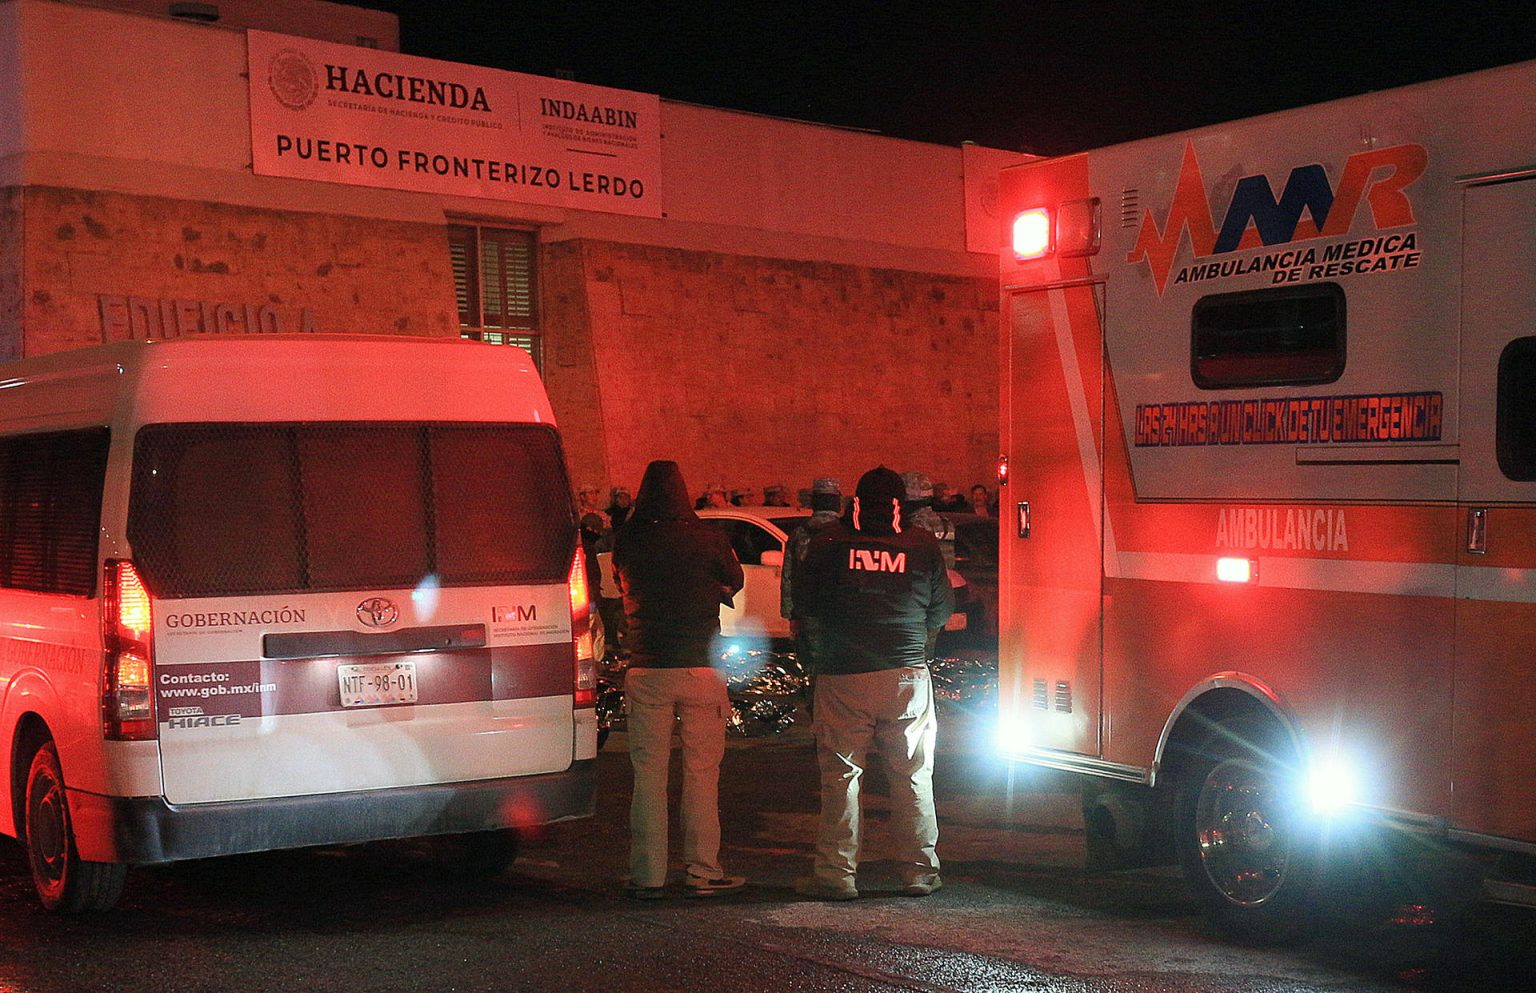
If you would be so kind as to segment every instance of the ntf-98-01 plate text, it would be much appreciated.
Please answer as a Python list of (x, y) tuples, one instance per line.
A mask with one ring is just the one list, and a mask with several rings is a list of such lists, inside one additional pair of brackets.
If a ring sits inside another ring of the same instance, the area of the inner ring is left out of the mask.
[(413, 661), (340, 665), (337, 671), (342, 707), (360, 707), (412, 703), (417, 701), (416, 667)]

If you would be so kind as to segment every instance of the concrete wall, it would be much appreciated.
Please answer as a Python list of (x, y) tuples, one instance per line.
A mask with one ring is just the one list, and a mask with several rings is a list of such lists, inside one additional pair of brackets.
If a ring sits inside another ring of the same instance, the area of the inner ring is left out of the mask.
[[(399, 29), (397, 15), (352, 5), (315, 0), (196, 0), (200, 5), (214, 7), (219, 18), (209, 26), (240, 30), (249, 28), (347, 44), (364, 44), (366, 39), (382, 50), (399, 51)], [(114, 9), (168, 18), (175, 0), (62, 0), (84, 6)]]
[(132, 334), (263, 328), (448, 335), (458, 333), (445, 227), (451, 221), (537, 228), (540, 240), (540, 305), (546, 340), (545, 375), (577, 480), (635, 485), (650, 457), (678, 458), (693, 485), (804, 486), (815, 475), (835, 473), (849, 482), (876, 462), (925, 470), (960, 487), (989, 477), (997, 450), (996, 257), (966, 253), (961, 150), (663, 101), (664, 218), (646, 219), (474, 199), (259, 177), (250, 172), (244, 36), (235, 31), (41, 0), (0, 1), (0, 355), (37, 354)]

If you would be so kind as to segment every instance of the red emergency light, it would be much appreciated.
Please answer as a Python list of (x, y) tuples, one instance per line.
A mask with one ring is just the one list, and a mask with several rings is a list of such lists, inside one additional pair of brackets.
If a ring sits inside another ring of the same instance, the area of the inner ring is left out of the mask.
[(1233, 583), (1247, 583), (1256, 580), (1258, 572), (1258, 561), (1253, 559), (1232, 557), (1222, 557), (1217, 559), (1216, 572), (1218, 581)]
[(1016, 214), (1012, 224), (1011, 245), (1015, 260), (1028, 261), (1056, 254), (1064, 258), (1092, 256), (1099, 252), (1101, 241), (1100, 203), (1097, 198), (1061, 202), (1053, 208), (1041, 207), (1027, 209)]
[(1018, 213), (1013, 220), (1011, 244), (1015, 257), (1021, 260), (1037, 259), (1049, 253), (1051, 246), (1052, 225), (1049, 210), (1043, 207), (1030, 209)]

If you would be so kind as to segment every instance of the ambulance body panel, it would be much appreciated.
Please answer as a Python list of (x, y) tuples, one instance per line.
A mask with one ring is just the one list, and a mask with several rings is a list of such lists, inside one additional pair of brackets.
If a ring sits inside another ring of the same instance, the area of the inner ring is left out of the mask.
[(1536, 853), (1536, 657), (1536, 484), (1532, 466), (1536, 306), (1536, 126), (1509, 112), (1536, 97), (1536, 63), (1525, 64), (1015, 167), (1002, 176), (1004, 459), (1000, 662), (1004, 742), (1017, 757), (1173, 793), (1222, 748), (1200, 749), (1212, 725), (1259, 727), (1284, 744), (1298, 791), (1346, 770), (1349, 807), (1453, 839)]

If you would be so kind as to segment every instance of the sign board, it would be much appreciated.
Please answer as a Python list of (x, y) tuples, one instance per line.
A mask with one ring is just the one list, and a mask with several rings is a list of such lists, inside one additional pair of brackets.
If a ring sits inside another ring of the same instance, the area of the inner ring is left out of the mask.
[(660, 218), (660, 100), (657, 96), (252, 30), (247, 33), (253, 171), (259, 175), (473, 197)]

